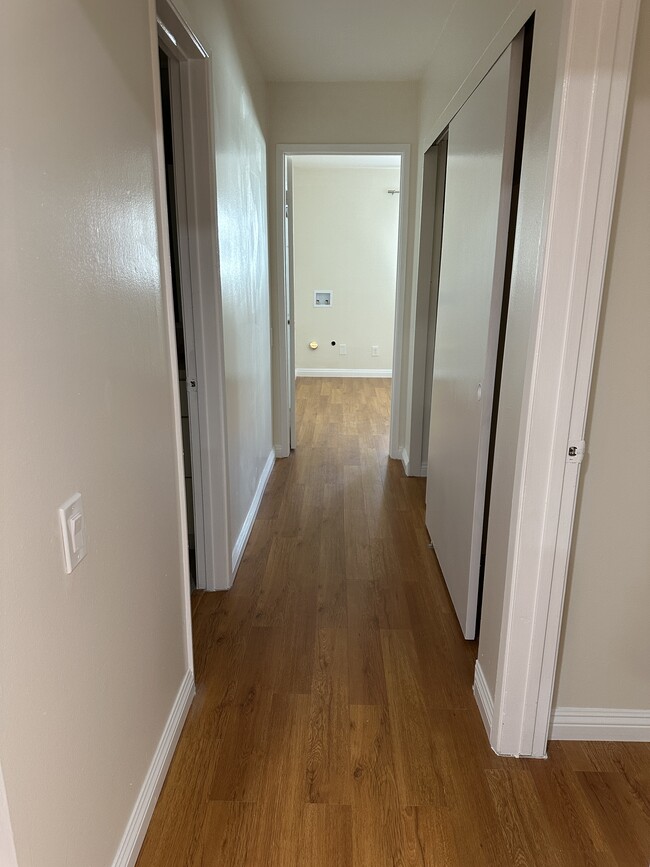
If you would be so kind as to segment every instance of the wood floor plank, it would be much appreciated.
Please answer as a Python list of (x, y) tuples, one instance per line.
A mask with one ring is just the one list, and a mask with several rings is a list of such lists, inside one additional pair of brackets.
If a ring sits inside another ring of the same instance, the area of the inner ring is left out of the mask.
[(351, 801), (350, 784), (350, 766), (348, 672), (347, 631), (339, 629), (318, 629), (311, 692), (309, 726), (309, 745), (306, 769), (308, 800), (313, 803), (349, 805)]
[(260, 808), (253, 804), (234, 801), (212, 801), (207, 805), (199, 845), (192, 861), (192, 867), (256, 867), (255, 853), (257, 834), (257, 825)]
[(556, 847), (566, 855), (567, 862), (575, 863), (577, 867), (615, 867), (616, 863), (598, 824), (589, 808), (580, 786), (574, 774), (554, 762), (549, 767), (542, 762), (530, 762), (529, 768), (550, 833)]
[(353, 867), (352, 845), (352, 822), (351, 807), (342, 805), (308, 803), (303, 808), (301, 820), (299, 849), (300, 857), (300, 864), (312, 867)]
[(273, 702), (270, 746), (265, 770), (263, 802), (266, 808), (265, 812), (266, 822), (259, 837), (258, 863), (267, 863), (276, 867), (300, 867), (299, 837), (303, 808), (306, 801), (305, 770), (307, 760), (310, 717), (308, 695), (276, 696)]
[(376, 603), (376, 588), (374, 582), (366, 581), (354, 581), (347, 584), (347, 597), (349, 644), (349, 685), (350, 701), (354, 704), (387, 706), (387, 694), (379, 628), (379, 616)]
[(525, 865), (532, 864), (542, 867), (567, 867), (566, 855), (553, 847), (549, 834), (550, 828), (540, 817), (540, 804), (532, 779), (526, 770), (489, 770), (485, 772), (499, 819), (501, 829), (506, 842), (508, 854), (508, 863)]
[(351, 750), (353, 785), (353, 847), (355, 867), (392, 867), (396, 865), (413, 865), (417, 867), (425, 867), (412, 843), (413, 835), (411, 818), (400, 805), (389, 717), (387, 708), (356, 705), (351, 707)]
[(428, 713), (419, 680), (417, 655), (411, 631), (406, 630), (381, 630), (382, 651), (396, 756), (396, 774), (401, 805), (406, 806), (432, 806), (441, 807), (447, 805), (444, 785), (440, 777), (428, 719)]
[(210, 798), (219, 801), (256, 801), (260, 799), (262, 783), (262, 772), (269, 745), (270, 719), (273, 693), (276, 683), (276, 674), (282, 648), (282, 632), (277, 628), (253, 628), (249, 633), (246, 652), (239, 671), (233, 705), (226, 726), (214, 769)]
[(625, 803), (620, 800), (617, 790), (618, 775), (614, 772), (589, 772), (577, 771), (576, 775), (595, 817), (607, 840), (609, 847), (617, 865), (621, 867), (647, 867), (649, 850), (646, 841), (636, 835), (635, 828), (638, 824), (638, 818), (625, 809)]

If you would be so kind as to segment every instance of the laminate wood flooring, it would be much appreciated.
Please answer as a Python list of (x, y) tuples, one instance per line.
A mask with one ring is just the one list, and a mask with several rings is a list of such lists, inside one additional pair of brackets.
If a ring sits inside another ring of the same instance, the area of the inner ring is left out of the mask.
[(227, 593), (195, 594), (193, 601), (196, 695), (138, 860), (139, 867), (463, 867), (523, 865), (648, 867), (650, 860), (650, 745), (551, 743), (547, 761), (499, 758), (491, 750), (471, 691), (477, 644), (463, 639), (424, 527), (424, 480), (405, 478), (400, 464), (387, 458), (390, 384), (389, 380), (299, 379), (297, 386), (298, 447), (291, 457), (276, 463), (233, 589)]

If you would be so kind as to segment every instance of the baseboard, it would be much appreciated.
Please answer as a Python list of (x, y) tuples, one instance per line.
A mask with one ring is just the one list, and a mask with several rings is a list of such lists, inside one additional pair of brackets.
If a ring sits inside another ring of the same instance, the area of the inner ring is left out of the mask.
[(257, 488), (244, 522), (233, 549), (232, 556), (232, 576), (233, 582), (239, 566), (256, 517), (260, 506), (263, 495), (275, 462), (276, 455), (274, 447), (269, 454), (259, 480)]
[(475, 677), (473, 687), (473, 692), (486, 730), (489, 737), (491, 733), (494, 708), (494, 701), (479, 661), (477, 660), (475, 666)]
[(426, 463), (422, 463), (420, 470), (420, 476), (423, 477), (427, 477), (428, 473), (428, 462), (424, 462)]
[(409, 454), (404, 446), (400, 451), (400, 457), (406, 477), (410, 475), (410, 463)]
[(641, 742), (650, 742), (650, 710), (645, 710), (598, 708), (580, 708), (563, 707), (554, 709), (551, 715), (551, 722), (548, 740), (576, 740), (599, 741)]
[(17, 860), (6, 792), (2, 769), (0, 766), (0, 863), (5, 867), (17, 867)]
[(113, 863), (113, 867), (133, 867), (136, 861), (155, 806), (195, 692), (193, 673), (189, 669), (185, 675), (173, 705), (168, 719), (130, 817)]
[(287, 457), (284, 448), (278, 444), (274, 444), (274, 452), (276, 459), (283, 458)]
[(313, 377), (366, 378), (392, 378), (392, 369), (344, 369), (340, 368), (328, 369), (311, 369), (297, 368), (295, 372), (296, 377)]

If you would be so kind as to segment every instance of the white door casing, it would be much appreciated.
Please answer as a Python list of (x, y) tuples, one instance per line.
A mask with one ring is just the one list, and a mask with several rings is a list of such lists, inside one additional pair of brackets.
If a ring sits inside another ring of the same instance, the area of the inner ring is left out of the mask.
[[(279, 441), (276, 446), (276, 456), (285, 457), (289, 455), (291, 446), (291, 410), (289, 377), (294, 375), (295, 362), (291, 362), (291, 346), (293, 323), (289, 306), (291, 302), (288, 296), (286, 271), (289, 261), (286, 249), (286, 235), (288, 224), (285, 215), (287, 180), (287, 161), (291, 156), (306, 155), (398, 155), (400, 159), (400, 191), (397, 274), (396, 285), (394, 337), (392, 369), (392, 387), (389, 453), (392, 458), (402, 457), (398, 443), (399, 433), (400, 403), (402, 399), (402, 359), (404, 311), (406, 288), (406, 265), (409, 198), (408, 194), (410, 146), (402, 144), (338, 145), (304, 145), (278, 144), (276, 150), (276, 200), (277, 308), (275, 334), (277, 327), (278, 341), (277, 356), (279, 387), (278, 401), (279, 413)], [(287, 329), (286, 322), (291, 319), (291, 330)]]
[[(194, 342), (194, 360), (197, 384), (194, 401), (201, 488), (201, 510), (203, 514), (204, 590), (224, 590), (230, 587), (233, 578), (229, 538), (228, 475), (225, 410), (225, 381), (216, 199), (216, 176), (210, 64), (210, 55), (170, 0), (156, 0), (157, 37), (168, 55), (178, 61), (178, 91), (181, 106), (177, 116), (185, 166), (183, 200), (187, 230), (185, 256), (191, 294), (191, 305), (183, 313), (191, 319)], [(160, 246), (169, 323), (170, 353), (176, 356), (166, 208), (159, 202)], [(158, 117), (160, 95), (157, 99), (158, 158), (163, 168), (158, 183), (162, 197), (164, 193), (164, 157), (162, 153), (162, 120)], [(184, 479), (180, 499), (184, 546), (187, 538)], [(188, 618), (188, 640), (191, 649), (191, 625)]]
[(184, 386), (187, 394), (189, 425), (195, 547), (195, 578), (197, 588), (203, 589), (206, 585), (206, 553), (205, 549), (203, 476), (201, 454), (201, 435), (199, 417), (199, 394), (197, 384), (198, 375), (196, 362), (195, 319), (193, 296), (187, 200), (185, 155), (187, 151), (183, 126), (183, 105), (180, 63), (175, 57), (169, 55), (169, 92), (171, 107), (172, 144), (174, 157), (172, 189), (167, 188), (167, 196), (176, 213), (178, 268), (180, 280), (179, 292), (181, 305), (186, 378)]
[(289, 441), (290, 449), (294, 449), (297, 443), (296, 432), (296, 410), (295, 403), (296, 399), (295, 342), (294, 264), (293, 195), (293, 170), (292, 159), (289, 155), (286, 159), (285, 172), (285, 241), (284, 245), (285, 265), (285, 292), (287, 315), (286, 337), (289, 354), (289, 362), (287, 371), (288, 379), (289, 409)]
[(433, 373), (428, 464), (426, 524), (465, 637), (471, 639), (475, 637), (477, 613), (489, 445), (509, 227), (523, 41), (520, 35), (497, 61), (449, 125), (444, 219)]
[(487, 702), (481, 698), (481, 678), (475, 678), (475, 692), (495, 751), (501, 754), (542, 757), (546, 755), (580, 465), (568, 459), (569, 446), (584, 439), (593, 364), (639, 10), (639, 0), (575, 0), (566, 4), (563, 48), (558, 69), (558, 108), (552, 140), (549, 214), (528, 358), (521, 419), (495, 693)]

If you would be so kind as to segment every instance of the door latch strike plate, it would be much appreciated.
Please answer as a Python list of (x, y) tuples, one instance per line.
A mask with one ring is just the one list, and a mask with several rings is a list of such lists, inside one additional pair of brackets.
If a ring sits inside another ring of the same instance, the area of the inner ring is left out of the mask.
[(568, 450), (567, 462), (573, 464), (578, 464), (582, 463), (584, 457), (586, 444), (584, 440), (571, 442), (569, 445)]

